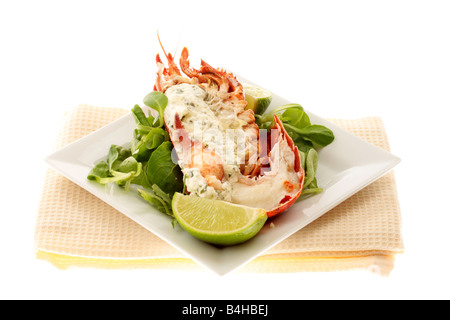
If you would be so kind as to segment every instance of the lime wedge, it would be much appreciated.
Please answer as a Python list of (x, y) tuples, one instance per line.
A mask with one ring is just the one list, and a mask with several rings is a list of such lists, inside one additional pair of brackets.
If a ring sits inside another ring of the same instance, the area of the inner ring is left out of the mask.
[(248, 104), (247, 105), (246, 109), (252, 109), (256, 115), (257, 114), (261, 115), (266, 111), (270, 104), (272, 100), (272, 96), (273, 94), (269, 91), (252, 85), (244, 84), (243, 86), (246, 100)]
[(195, 237), (206, 242), (218, 245), (235, 245), (246, 241), (255, 236), (264, 225), (267, 219), (267, 215), (265, 209), (252, 208), (218, 200), (212, 200), (191, 195), (183, 195), (179, 193), (175, 193), (172, 203), (172, 207), (174, 215), (182, 228)]

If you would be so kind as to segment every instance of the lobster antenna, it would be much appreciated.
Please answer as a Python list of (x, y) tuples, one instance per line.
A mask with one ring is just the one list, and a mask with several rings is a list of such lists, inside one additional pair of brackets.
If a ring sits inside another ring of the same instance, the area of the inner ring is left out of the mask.
[(178, 35), (178, 38), (176, 48), (174, 54), (174, 58), (176, 55), (180, 44), (181, 38), (181, 31)]
[(157, 28), (157, 37), (160, 45), (164, 53), (164, 54), (168, 60), (168, 56), (162, 44), (159, 34), (159, 30)]
[[(168, 59), (168, 55), (165, 50), (163, 45), (162, 44), (159, 33), (159, 31), (157, 28), (157, 37), (160, 45), (163, 51), (163, 52), (167, 59)], [(175, 57), (177, 53), (181, 40), (181, 33), (179, 33), (176, 48), (173, 57)]]

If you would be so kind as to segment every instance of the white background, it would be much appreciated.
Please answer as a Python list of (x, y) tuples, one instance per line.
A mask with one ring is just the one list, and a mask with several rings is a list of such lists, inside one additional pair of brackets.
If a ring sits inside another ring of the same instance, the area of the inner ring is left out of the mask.
[[(449, 255), (450, 234), (449, 185), (449, 120), (447, 110), (450, 106), (450, 1), (442, 1), (249, 1), (2, 1), (0, 5), (0, 122), (1, 137), (0, 284), (0, 299), (334, 299), (405, 299), (450, 298)], [(156, 38), (158, 28), (167, 50), (175, 51), (179, 39), (178, 54), (183, 46), (190, 48), (192, 65), (197, 66), (201, 57), (214, 66), (226, 67), (326, 118), (356, 118), (366, 116), (380, 116), (384, 120), (393, 153), (403, 160), (395, 170), (403, 219), (403, 232), (406, 250), (397, 260), (394, 271), (387, 279), (365, 271), (261, 275), (233, 273), (222, 278), (208, 272), (188, 272), (161, 270), (101, 270), (78, 268), (61, 271), (34, 256), (33, 236), (38, 204), (46, 167), (42, 159), (51, 152), (64, 112), (79, 104), (129, 109), (152, 89), (155, 78), (155, 54), (161, 51)]]

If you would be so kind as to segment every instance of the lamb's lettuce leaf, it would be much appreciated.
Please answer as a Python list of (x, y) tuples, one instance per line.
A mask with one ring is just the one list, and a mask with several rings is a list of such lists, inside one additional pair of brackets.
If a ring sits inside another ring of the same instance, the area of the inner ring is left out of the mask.
[(155, 184), (166, 193), (172, 195), (176, 192), (181, 192), (183, 189), (183, 176), (180, 168), (172, 159), (172, 153), (173, 145), (169, 140), (161, 144), (152, 154), (149, 160), (147, 170), (147, 174), (149, 181), (153, 184)]

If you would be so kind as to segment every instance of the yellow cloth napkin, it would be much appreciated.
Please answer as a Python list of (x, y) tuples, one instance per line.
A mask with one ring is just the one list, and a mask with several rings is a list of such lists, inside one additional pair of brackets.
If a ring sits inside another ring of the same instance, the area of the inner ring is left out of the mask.
[[(63, 269), (72, 266), (83, 266), (105, 268), (173, 268), (195, 270), (203, 269), (170, 245), (88, 192), (52, 170), (48, 169), (38, 212), (35, 234), (35, 245), (38, 258), (47, 260), (56, 266)], [(238, 272), (276, 272), (331, 271), (358, 269), (367, 269), (383, 275), (388, 275), (394, 266), (394, 255), (402, 251), (401, 218), (393, 172), (391, 172), (356, 194), (323, 216), (277, 245), (261, 256), (241, 268)], [(71, 110), (66, 116), (61, 132), (56, 141), (55, 150), (104, 126), (129, 112), (121, 109), (103, 108), (82, 105)], [(376, 117), (353, 120), (330, 120), (341, 127), (377, 146), (389, 150), (388, 140), (382, 121)]]

